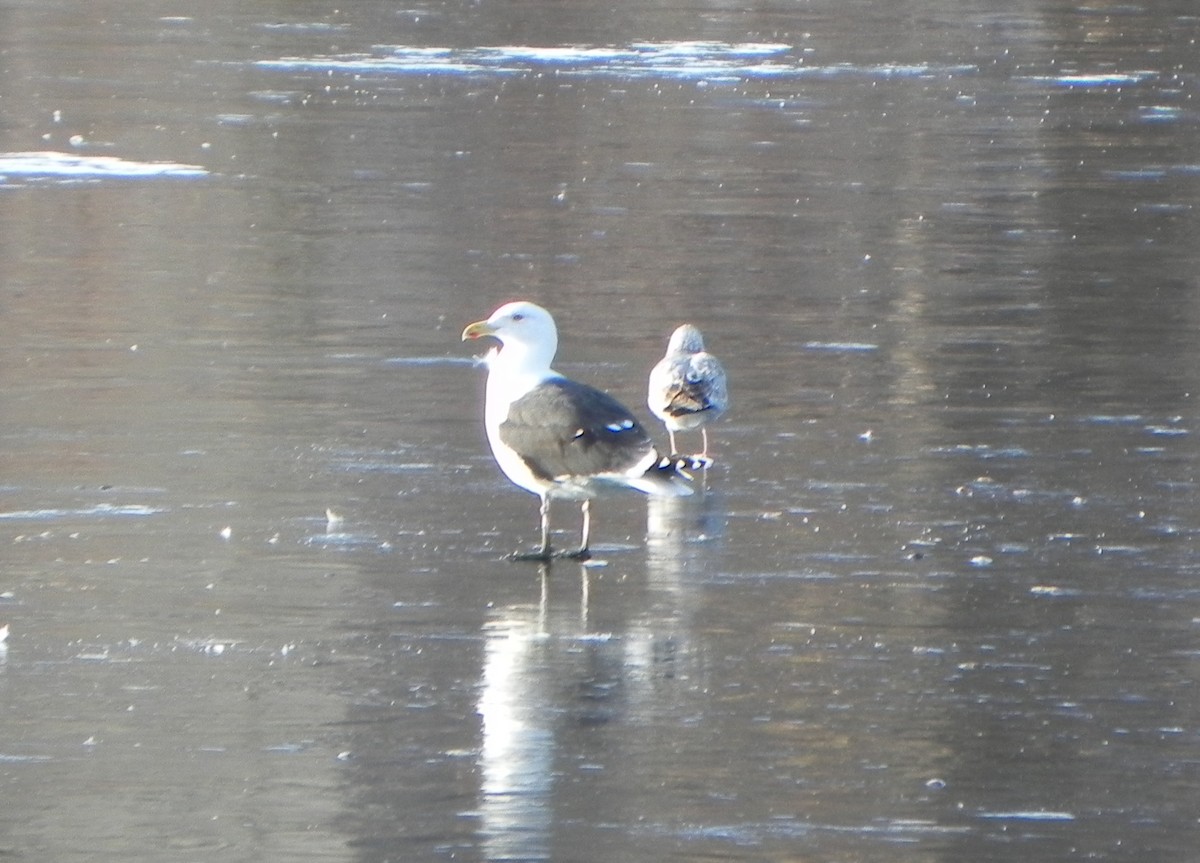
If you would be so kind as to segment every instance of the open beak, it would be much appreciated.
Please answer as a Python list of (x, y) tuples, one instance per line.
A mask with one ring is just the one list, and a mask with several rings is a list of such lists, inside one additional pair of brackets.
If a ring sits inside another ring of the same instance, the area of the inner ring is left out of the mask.
[(461, 337), (463, 341), (470, 339), (476, 339), (495, 334), (495, 329), (486, 320), (474, 322), (468, 325), (463, 331)]

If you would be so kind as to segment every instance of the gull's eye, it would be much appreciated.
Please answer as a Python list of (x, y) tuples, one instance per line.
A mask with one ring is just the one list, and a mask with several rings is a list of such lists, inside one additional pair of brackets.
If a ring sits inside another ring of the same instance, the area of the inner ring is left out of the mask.
[(526, 316), (522, 313), (516, 313), (512, 315), (512, 319), (514, 322), (523, 320)]

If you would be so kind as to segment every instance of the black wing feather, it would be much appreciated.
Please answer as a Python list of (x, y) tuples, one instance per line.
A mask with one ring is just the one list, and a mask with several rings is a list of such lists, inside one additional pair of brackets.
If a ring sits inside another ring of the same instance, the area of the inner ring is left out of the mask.
[(546, 479), (589, 476), (609, 472), (622, 472), (634, 466), (653, 450), (653, 444), (643, 428), (620, 402), (598, 389), (564, 378), (555, 378), (541, 384), (511, 404), (506, 419), (500, 426), (500, 440), (519, 454), (535, 474)]

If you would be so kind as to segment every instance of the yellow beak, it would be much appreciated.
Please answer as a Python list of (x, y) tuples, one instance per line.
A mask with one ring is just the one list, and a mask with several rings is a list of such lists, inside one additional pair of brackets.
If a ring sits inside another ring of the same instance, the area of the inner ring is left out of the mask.
[(476, 339), (495, 334), (495, 330), (486, 320), (474, 322), (468, 325), (463, 331), (461, 336), (461, 340)]

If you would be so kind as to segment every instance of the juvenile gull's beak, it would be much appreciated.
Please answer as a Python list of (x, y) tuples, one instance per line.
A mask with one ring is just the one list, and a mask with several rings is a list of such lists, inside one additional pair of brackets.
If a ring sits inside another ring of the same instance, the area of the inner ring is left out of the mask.
[(465, 341), (469, 339), (477, 339), (485, 336), (494, 335), (495, 330), (487, 320), (474, 322), (468, 325), (463, 331), (460, 340)]

